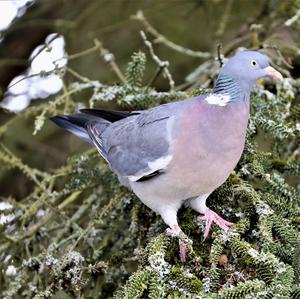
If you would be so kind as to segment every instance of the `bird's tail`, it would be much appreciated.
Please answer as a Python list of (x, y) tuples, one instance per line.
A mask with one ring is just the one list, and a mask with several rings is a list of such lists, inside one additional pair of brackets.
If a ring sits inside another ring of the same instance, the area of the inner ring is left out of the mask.
[(102, 132), (112, 123), (120, 120), (124, 118), (133, 116), (139, 114), (139, 112), (134, 112), (112, 111), (100, 109), (81, 109), (80, 113), (72, 115), (60, 115), (49, 118), (59, 126), (67, 130), (90, 144), (94, 144), (87, 131), (87, 127), (89, 123), (96, 121), (98, 126), (97, 127), (98, 132)]
[(100, 123), (103, 123), (103, 130), (111, 123), (107, 121), (98, 117), (90, 115), (83, 113), (77, 113), (79, 114), (69, 115), (58, 115), (50, 118), (54, 123), (60, 127), (65, 129), (83, 140), (93, 145), (93, 143), (87, 131), (87, 124), (93, 121), (96, 121)]

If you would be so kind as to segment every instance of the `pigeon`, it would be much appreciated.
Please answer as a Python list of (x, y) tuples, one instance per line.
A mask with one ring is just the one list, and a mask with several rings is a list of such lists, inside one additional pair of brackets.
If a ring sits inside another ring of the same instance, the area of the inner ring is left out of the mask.
[[(213, 223), (226, 231), (233, 223), (227, 221), (206, 206), (206, 200), (213, 191), (225, 182), (237, 164), (243, 152), (249, 116), (250, 93), (256, 81), (263, 77), (268, 76), (278, 79), (282, 78), (282, 74), (270, 66), (268, 57), (256, 51), (245, 50), (233, 55), (221, 69), (215, 85), (211, 93), (176, 102), (167, 103), (147, 110), (130, 112), (110, 111), (98, 109), (82, 109), (79, 113), (72, 115), (59, 115), (51, 118), (57, 125), (67, 130), (96, 147), (99, 153), (107, 162), (110, 168), (117, 176), (121, 184), (131, 189), (146, 206), (160, 214), (164, 222), (168, 225), (167, 234), (175, 236), (179, 236), (182, 232), (177, 220), (177, 211), (184, 205), (190, 207), (200, 214), (200, 219), (205, 221), (204, 238), (208, 236)], [(181, 248), (183, 256), (186, 249)]]

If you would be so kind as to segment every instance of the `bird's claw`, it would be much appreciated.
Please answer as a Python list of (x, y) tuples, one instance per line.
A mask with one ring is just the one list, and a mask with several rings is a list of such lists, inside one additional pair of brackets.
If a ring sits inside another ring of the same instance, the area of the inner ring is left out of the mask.
[(223, 218), (216, 213), (211, 210), (212, 209), (207, 208), (204, 215), (202, 216), (198, 216), (198, 219), (206, 221), (206, 224), (204, 232), (204, 238), (206, 239), (209, 233), (212, 223), (215, 222), (218, 226), (224, 230), (228, 230), (230, 228), (228, 227), (234, 224), (234, 223), (224, 220)]

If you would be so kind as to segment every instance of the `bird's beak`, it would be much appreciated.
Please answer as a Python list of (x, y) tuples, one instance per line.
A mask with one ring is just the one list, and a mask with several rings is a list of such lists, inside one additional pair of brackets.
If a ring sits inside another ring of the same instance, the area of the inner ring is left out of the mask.
[(265, 68), (265, 69), (268, 75), (276, 79), (281, 79), (279, 80), (283, 79), (283, 77), (281, 73), (274, 68), (270, 66), (268, 67)]

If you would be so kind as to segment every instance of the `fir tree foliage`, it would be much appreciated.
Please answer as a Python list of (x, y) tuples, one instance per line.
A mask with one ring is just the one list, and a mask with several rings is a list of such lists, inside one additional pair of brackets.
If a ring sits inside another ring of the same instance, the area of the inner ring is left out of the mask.
[(132, 56), (131, 60), (128, 64), (126, 72), (126, 81), (130, 86), (135, 87), (141, 87), (142, 85), (142, 81), (144, 74), (145, 71), (146, 57), (144, 53), (140, 51), (141, 52), (134, 53)]
[[(227, 299), (244, 298), (300, 298), (300, 231), (300, 193), (295, 180), (299, 183), (300, 164), (299, 159), (299, 80), (288, 78), (275, 85), (267, 79), (259, 84), (251, 97), (251, 114), (245, 151), (239, 164), (227, 181), (210, 196), (208, 205), (222, 215), (237, 223), (227, 233), (213, 226), (212, 235), (205, 241), (201, 239), (203, 224), (189, 208), (179, 213), (179, 221), (190, 242), (189, 254), (186, 263), (181, 263), (178, 254), (178, 240), (164, 234), (165, 226), (160, 217), (139, 202), (131, 192), (121, 186), (94, 149), (70, 157), (65, 164), (55, 170), (43, 171), (28, 165), (2, 144), (0, 150), (0, 161), (6, 168), (20, 170), (33, 186), (33, 191), (20, 201), (11, 197), (1, 198), (4, 208), (0, 210), (0, 228), (1, 298), (50, 298), (59, 294), (81, 298), (179, 298)], [(173, 88), (173, 79), (164, 75), (165, 80), (170, 80), (170, 91), (159, 91), (143, 79), (146, 70), (146, 54), (140, 51), (133, 54), (128, 64), (123, 82), (116, 85), (106, 85), (80, 76), (66, 88), (61, 95), (32, 107), (14, 116), (0, 128), (0, 135), (10, 134), (12, 123), (27, 117), (35, 124), (34, 133), (44, 130), (43, 125), (48, 116), (61, 113), (71, 113), (84, 106), (99, 107), (105, 102), (112, 102), (120, 109), (141, 109), (201, 94), (208, 86), (212, 87), (213, 79), (219, 68), (215, 60), (209, 60), (211, 73), (206, 77), (210, 85), (187, 89)], [(157, 64), (158, 72), (152, 77), (162, 76), (161, 66), (149, 38), (144, 33), (145, 50), (149, 51), (147, 62)], [(79, 102), (75, 96), (87, 90), (92, 92), (88, 102)], [(260, 149), (260, 136), (268, 140), (268, 149)], [(66, 67), (66, 73), (74, 72)], [(156, 34), (148, 28), (147, 32)], [(139, 20), (144, 20), (140, 14)]]

